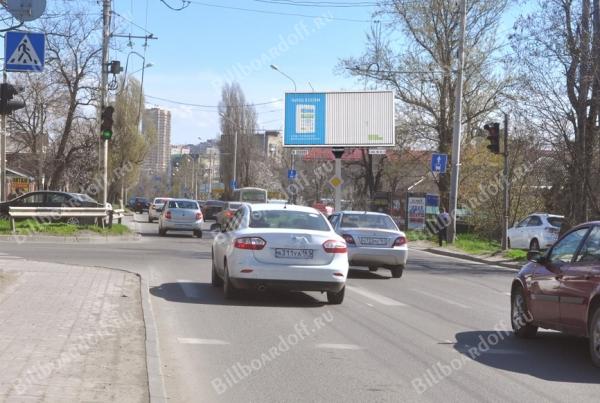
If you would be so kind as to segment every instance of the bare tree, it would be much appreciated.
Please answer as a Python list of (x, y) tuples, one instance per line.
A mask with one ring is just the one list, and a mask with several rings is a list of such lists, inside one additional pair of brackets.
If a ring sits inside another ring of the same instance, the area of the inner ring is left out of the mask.
[[(454, 66), (458, 47), (459, 17), (457, 2), (449, 0), (432, 0), (416, 1), (393, 0), (380, 2), (376, 17), (391, 20), (389, 24), (376, 23), (367, 36), (367, 46), (363, 55), (342, 60), (339, 67), (348, 70), (352, 75), (370, 80), (376, 84), (394, 90), (397, 98), (402, 102), (402, 113), (408, 117), (407, 122), (411, 127), (409, 131), (415, 133), (421, 144), (433, 146), (441, 153), (450, 153), (452, 139), (452, 120), (454, 112), (454, 98), (456, 79)], [(464, 118), (467, 127), (476, 128), (478, 122), (497, 107), (498, 94), (506, 87), (508, 81), (495, 78), (494, 65), (490, 56), (496, 51), (495, 34), (502, 12), (506, 6), (507, 0), (475, 0), (468, 2), (468, 20), (466, 30), (466, 53), (464, 69)], [(437, 184), (445, 205), (448, 199), (449, 175), (445, 175)]]

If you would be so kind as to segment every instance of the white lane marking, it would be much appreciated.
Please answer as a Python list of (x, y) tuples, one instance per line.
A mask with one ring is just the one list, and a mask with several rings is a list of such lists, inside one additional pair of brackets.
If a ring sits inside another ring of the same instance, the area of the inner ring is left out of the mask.
[(214, 339), (210, 339), (188, 338), (177, 338), (178, 342), (181, 344), (186, 344), (207, 345), (226, 345), (230, 344), (229, 342), (221, 340)]
[(382, 295), (374, 293), (359, 287), (351, 286), (346, 285), (346, 288), (354, 292), (372, 300), (386, 306), (408, 306), (405, 304), (400, 302)]
[(333, 349), (352, 350), (359, 350), (362, 348), (358, 346), (351, 344), (341, 344), (325, 343), (321, 343), (323, 344), (318, 344), (317, 343), (316, 348), (327, 349)]
[(366, 303), (366, 305), (370, 307), (374, 307), (374, 305), (369, 303)]
[(504, 292), (504, 295), (511, 296), (513, 295), (509, 292)]
[(470, 307), (454, 301), (428, 292), (420, 290), (413, 290), (419, 293), (430, 297), (444, 302), (448, 304), (454, 305), (465, 309), (470, 309)]
[(188, 280), (177, 280), (177, 282), (180, 286), (181, 287), (183, 292), (187, 298), (198, 298), (199, 296), (199, 292), (193, 284), (195, 282)]

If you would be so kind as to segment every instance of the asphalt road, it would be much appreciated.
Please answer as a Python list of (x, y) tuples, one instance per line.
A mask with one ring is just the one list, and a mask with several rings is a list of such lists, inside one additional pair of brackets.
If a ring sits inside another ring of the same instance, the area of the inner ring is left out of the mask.
[(186, 234), (157, 237), (157, 224), (147, 224), (145, 215), (138, 215), (136, 227), (143, 235), (139, 242), (100, 244), (24, 243), (20, 245), (0, 242), (0, 252), (35, 260), (126, 269), (142, 273), (149, 279), (152, 306), (158, 328), (163, 373), (169, 402), (350, 402), (463, 401), (542, 402), (597, 401), (600, 394), (600, 371), (592, 366), (588, 357), (587, 340), (544, 331), (534, 340), (519, 340), (503, 330), (509, 329), (509, 290), (513, 271), (410, 250), (408, 268), (401, 279), (392, 279), (387, 271), (351, 270), (344, 304), (330, 307), (321, 293), (246, 294), (234, 302), (224, 300), (221, 290), (210, 286), (210, 239), (196, 239)]

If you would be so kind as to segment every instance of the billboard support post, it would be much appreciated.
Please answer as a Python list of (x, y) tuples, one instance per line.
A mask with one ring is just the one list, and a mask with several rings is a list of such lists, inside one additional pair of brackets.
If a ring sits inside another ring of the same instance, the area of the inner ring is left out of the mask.
[[(335, 158), (335, 177), (342, 179), (341, 170), (341, 157), (343, 156), (345, 149), (343, 148), (334, 148), (332, 151)], [(341, 186), (335, 186), (335, 201), (334, 208), (336, 212), (341, 211), (341, 199), (342, 197)]]

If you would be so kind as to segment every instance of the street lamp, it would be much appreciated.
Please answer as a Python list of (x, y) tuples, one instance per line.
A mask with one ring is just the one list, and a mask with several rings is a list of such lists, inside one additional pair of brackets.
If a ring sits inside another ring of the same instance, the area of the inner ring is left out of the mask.
[(297, 92), (297, 88), (296, 83), (293, 79), (293, 78), (288, 75), (282, 71), (275, 65), (271, 64), (270, 67), (272, 69), (279, 72), (279, 73), (283, 75), (290, 80), (291, 80), (294, 86), (294, 91)]

